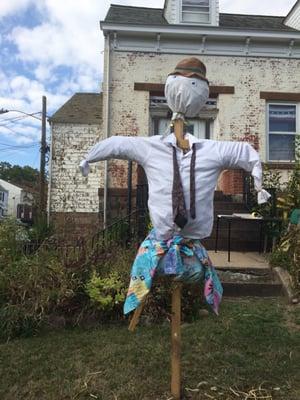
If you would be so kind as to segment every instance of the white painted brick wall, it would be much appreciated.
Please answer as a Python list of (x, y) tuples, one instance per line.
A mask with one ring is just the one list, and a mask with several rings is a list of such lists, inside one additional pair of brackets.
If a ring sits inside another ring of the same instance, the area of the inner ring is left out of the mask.
[(104, 168), (103, 163), (92, 164), (90, 174), (86, 178), (81, 175), (78, 166), (80, 162), (92, 145), (103, 138), (102, 127), (95, 125), (88, 125), (53, 123), (52, 130), (52, 162), (50, 204), (50, 212), (99, 212), (99, 207), (98, 188), (103, 188)]

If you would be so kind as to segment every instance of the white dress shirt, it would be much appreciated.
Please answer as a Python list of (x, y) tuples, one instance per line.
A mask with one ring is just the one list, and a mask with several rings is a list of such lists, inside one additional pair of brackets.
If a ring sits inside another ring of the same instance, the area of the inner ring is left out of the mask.
[(156, 231), (158, 239), (163, 240), (172, 237), (175, 232), (180, 232), (183, 237), (197, 239), (207, 238), (211, 233), (213, 224), (213, 205), (214, 193), (220, 172), (225, 169), (236, 168), (241, 168), (251, 173), (254, 178), (255, 188), (260, 194), (259, 202), (265, 202), (269, 196), (261, 187), (262, 173), (261, 163), (257, 152), (247, 143), (241, 142), (219, 141), (199, 139), (188, 133), (184, 137), (189, 139), (190, 147), (196, 142), (195, 187), (196, 197), (195, 201), (196, 219), (190, 219), (181, 231), (173, 221), (172, 195), (173, 177), (173, 152), (172, 147), (176, 146), (178, 163), (188, 215), (189, 217), (190, 193), (190, 169), (192, 150), (185, 153), (176, 145), (176, 138), (173, 133), (167, 136), (137, 137), (113, 136), (94, 145), (80, 165), (83, 175), (88, 175), (90, 163), (113, 158), (133, 160), (139, 163), (144, 169), (148, 179), (149, 193), (148, 206), (152, 223)]

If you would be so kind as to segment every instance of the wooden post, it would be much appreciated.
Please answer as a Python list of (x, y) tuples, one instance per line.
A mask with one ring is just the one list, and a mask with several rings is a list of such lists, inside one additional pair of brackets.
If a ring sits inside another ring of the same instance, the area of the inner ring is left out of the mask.
[(129, 331), (133, 332), (135, 329), (139, 321), (140, 316), (143, 310), (145, 302), (145, 298), (144, 300), (139, 307), (135, 310), (132, 318), (129, 325)]
[(177, 282), (174, 286), (172, 294), (172, 338), (171, 369), (171, 393), (174, 399), (175, 400), (180, 400), (181, 396), (181, 368), (180, 364), (181, 348), (181, 294), (182, 284)]

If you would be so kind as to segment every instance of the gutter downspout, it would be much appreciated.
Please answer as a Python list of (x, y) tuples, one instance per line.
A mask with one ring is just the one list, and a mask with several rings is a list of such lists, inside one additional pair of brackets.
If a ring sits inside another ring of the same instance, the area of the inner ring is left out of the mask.
[[(110, 129), (110, 80), (111, 76), (110, 69), (110, 34), (108, 33), (106, 37), (106, 49), (105, 53), (106, 57), (106, 85), (106, 116), (105, 120), (106, 122), (104, 132), (104, 137), (105, 139), (109, 137)], [(108, 160), (105, 160), (104, 167), (104, 195), (103, 218), (103, 228), (105, 229), (107, 225), (107, 212), (108, 190)]]

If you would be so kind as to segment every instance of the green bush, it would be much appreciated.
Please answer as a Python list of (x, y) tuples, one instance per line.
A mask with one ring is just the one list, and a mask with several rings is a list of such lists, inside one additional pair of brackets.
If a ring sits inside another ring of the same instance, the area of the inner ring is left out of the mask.
[(29, 241), (29, 238), (25, 227), (19, 224), (16, 220), (12, 218), (8, 218), (0, 223), (0, 268), (10, 263), (15, 261), (21, 257), (23, 253), (22, 250), (24, 242)]
[(270, 260), (271, 266), (278, 266), (286, 269), (290, 272), (295, 293), (295, 295), (300, 294), (300, 226), (291, 224), (287, 230), (283, 235), (279, 244), (275, 251), (271, 255)]
[(106, 312), (111, 312), (117, 307), (124, 302), (126, 293), (126, 289), (125, 284), (121, 279), (119, 275), (115, 272), (110, 273), (108, 277), (103, 278), (98, 275), (94, 270), (89, 281), (85, 284), (85, 289), (90, 298), (92, 303), (100, 310)]
[(19, 336), (27, 336), (32, 334), (42, 327), (46, 321), (48, 316), (60, 309), (64, 303), (71, 300), (74, 296), (76, 291), (80, 285), (71, 272), (65, 268), (55, 255), (48, 253), (37, 254), (29, 257), (24, 256), (4, 266), (0, 270), (0, 337), (7, 339)]

